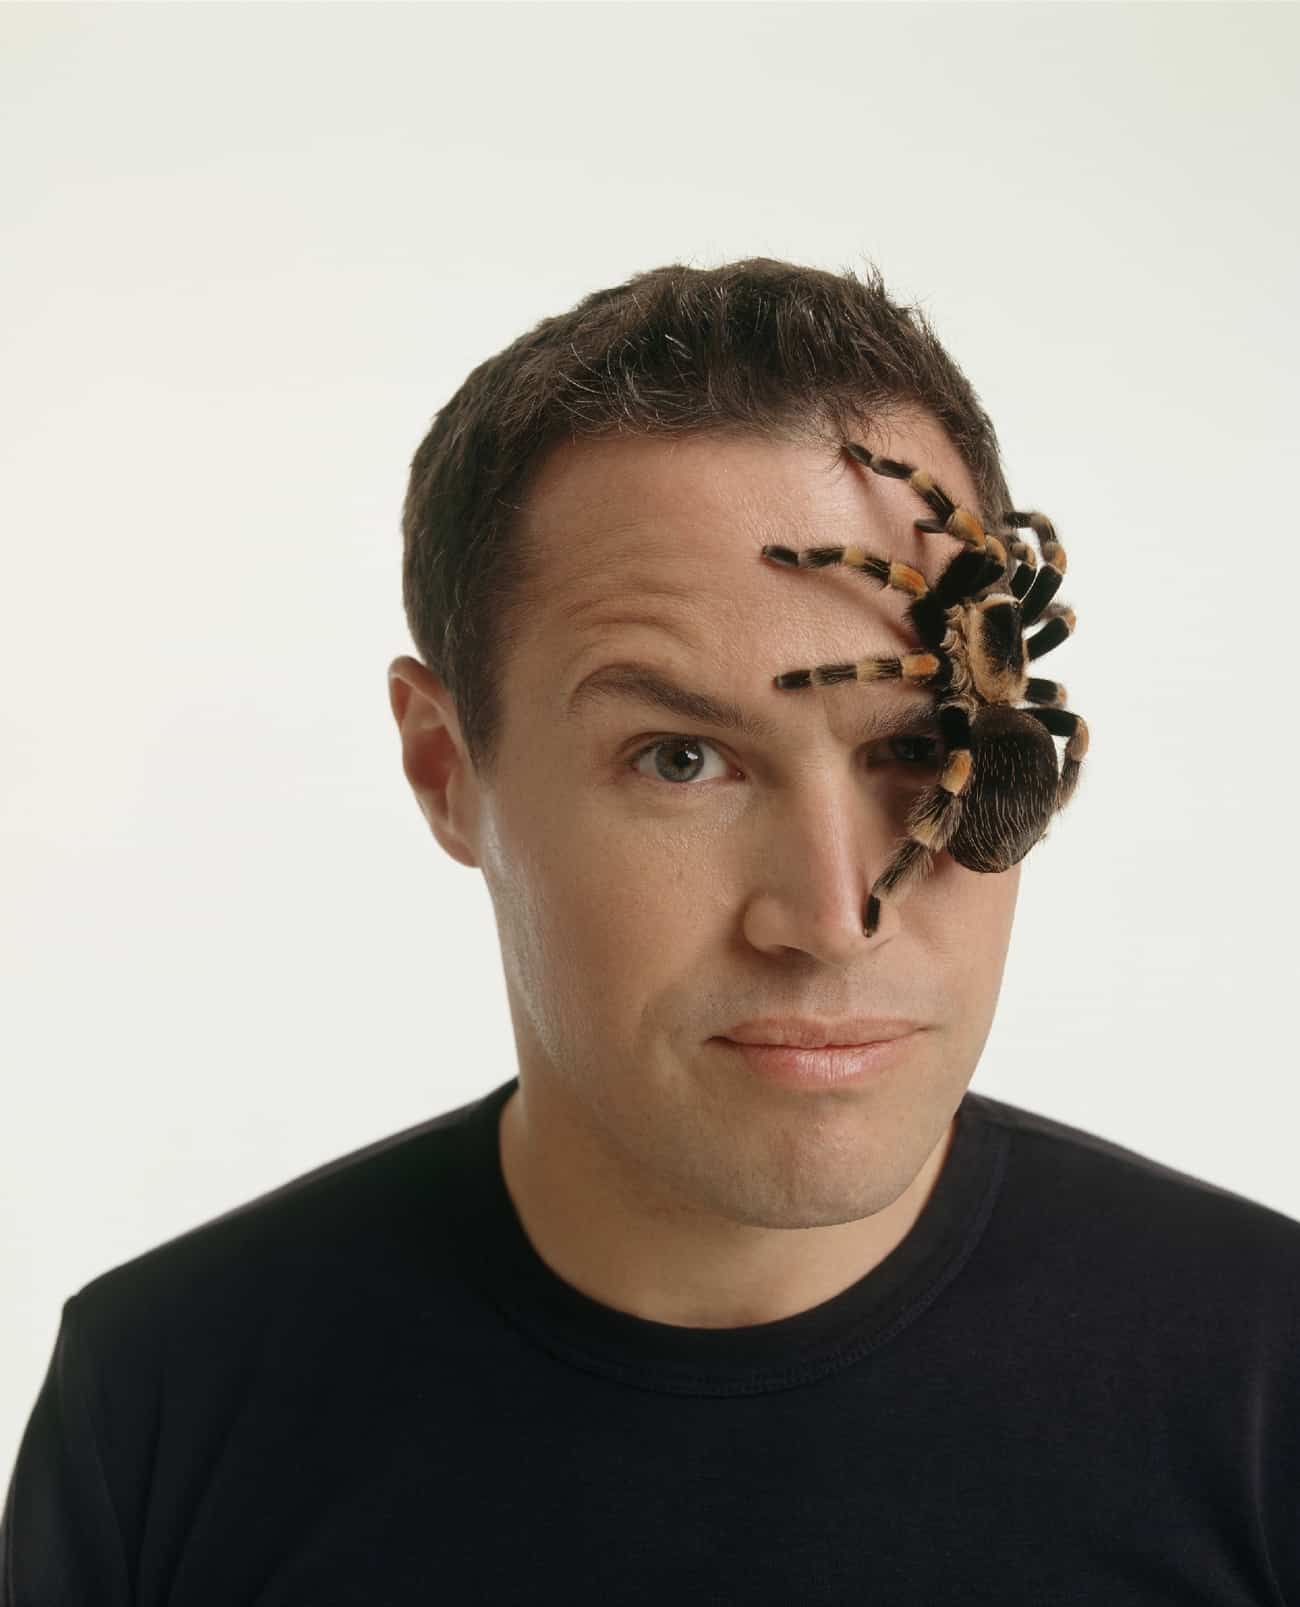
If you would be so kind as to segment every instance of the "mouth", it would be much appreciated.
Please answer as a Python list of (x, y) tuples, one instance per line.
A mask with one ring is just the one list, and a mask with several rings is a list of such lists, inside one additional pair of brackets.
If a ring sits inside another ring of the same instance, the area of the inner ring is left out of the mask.
[(804, 1049), (859, 1048), (897, 1040), (920, 1030), (920, 1023), (902, 1018), (873, 1018), (862, 1017), (833, 1021), (824, 1021), (807, 1018), (766, 1018), (739, 1024), (728, 1029), (724, 1040), (743, 1045), (774, 1046)]
[(880, 1080), (886, 1072), (905, 1064), (920, 1033), (920, 1028), (892, 1036), (856, 1044), (829, 1044), (813, 1047), (766, 1043), (742, 1043), (725, 1036), (712, 1040), (749, 1072), (766, 1081), (794, 1088), (822, 1088), (866, 1084)]

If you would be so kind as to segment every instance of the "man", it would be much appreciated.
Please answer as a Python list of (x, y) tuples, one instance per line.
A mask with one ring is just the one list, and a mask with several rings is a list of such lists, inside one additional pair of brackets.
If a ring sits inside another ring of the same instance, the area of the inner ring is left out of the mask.
[(71, 1297), (10, 1487), (2, 1549), (5, 1604), (641, 1603), (1300, 1603), (1300, 1224), (1077, 1129), (969, 1091), (997, 1001), (1022, 867), (978, 874), (945, 855), (865, 933), (863, 901), (935, 769), (934, 697), (901, 681), (778, 689), (781, 672), (913, 647), (903, 598), (844, 568), (798, 572), (763, 561), (762, 546), (861, 545), (936, 577), (958, 543), (914, 525), (926, 511), (907, 482), (858, 472), (838, 448), (846, 437), (924, 470), (992, 530), (1010, 501), (988, 417), (922, 317), (892, 303), (881, 284), (760, 259), (706, 271), (670, 266), (590, 297), (475, 370), (416, 452), (404, 515), (406, 608), (420, 656), (395, 659), (388, 683), (407, 779), (439, 845), (484, 876), (496, 913), (518, 1056), (517, 1073), (477, 1101), (341, 1160), (102, 1276)]

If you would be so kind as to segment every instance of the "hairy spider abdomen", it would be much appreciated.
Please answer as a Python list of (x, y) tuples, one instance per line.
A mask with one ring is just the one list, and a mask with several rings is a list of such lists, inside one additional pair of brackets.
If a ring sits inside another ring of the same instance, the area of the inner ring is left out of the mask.
[(971, 721), (973, 772), (962, 794), (961, 820), (946, 846), (952, 858), (970, 870), (987, 873), (1002, 872), (1020, 861), (1044, 834), (1055, 807), (1058, 787), (1058, 765), (1053, 740), (1040, 721), (1012, 707), (982, 707)]

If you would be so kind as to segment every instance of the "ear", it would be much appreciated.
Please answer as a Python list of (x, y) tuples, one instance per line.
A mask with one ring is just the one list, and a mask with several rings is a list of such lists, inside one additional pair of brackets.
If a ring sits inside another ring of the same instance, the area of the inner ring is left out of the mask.
[(421, 811), (442, 848), (453, 858), (468, 867), (477, 867), (481, 797), (477, 778), (470, 762), (451, 695), (440, 678), (415, 659), (404, 654), (393, 661), (388, 670), (389, 701), (401, 736), (403, 769)]

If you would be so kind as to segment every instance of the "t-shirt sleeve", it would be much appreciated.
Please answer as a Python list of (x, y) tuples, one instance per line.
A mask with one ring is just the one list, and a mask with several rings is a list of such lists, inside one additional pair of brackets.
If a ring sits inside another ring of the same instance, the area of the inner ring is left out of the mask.
[(51, 1361), (21, 1442), (0, 1524), (0, 1607), (128, 1607), (131, 1599), (125, 1546), (104, 1466), (102, 1439), (96, 1429), (96, 1393), (94, 1368), (75, 1295), (65, 1302)]

